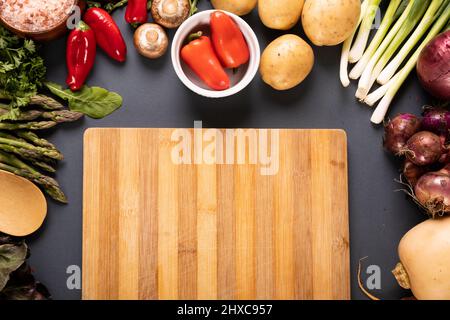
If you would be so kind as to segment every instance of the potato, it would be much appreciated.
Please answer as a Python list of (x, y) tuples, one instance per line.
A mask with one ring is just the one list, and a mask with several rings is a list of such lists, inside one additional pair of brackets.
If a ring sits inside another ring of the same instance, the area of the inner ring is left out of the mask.
[(216, 9), (228, 11), (237, 15), (242, 16), (240, 15), (245, 15), (251, 12), (256, 6), (258, 0), (211, 0), (212, 5)]
[(332, 46), (343, 42), (351, 35), (357, 26), (360, 14), (361, 8), (360, 0), (306, 0), (304, 6), (302, 14), (302, 22), (303, 28), (308, 38), (317, 46)]
[(266, 47), (261, 57), (260, 71), (263, 81), (272, 87), (277, 90), (287, 90), (294, 87), (302, 82), (308, 75), (311, 71), (314, 63), (314, 53), (310, 45), (298, 36), (291, 34), (287, 34), (276, 39)]
[(299, 21), (301, 14), (304, 2), (304, 0), (259, 0), (258, 3), (259, 16), (263, 24), (269, 28), (281, 30), (287, 30), (292, 28)]

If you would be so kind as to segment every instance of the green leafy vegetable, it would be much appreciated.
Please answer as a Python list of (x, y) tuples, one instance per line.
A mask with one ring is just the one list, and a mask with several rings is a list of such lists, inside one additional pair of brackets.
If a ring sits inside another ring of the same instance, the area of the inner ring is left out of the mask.
[(7, 285), (1, 293), (0, 291), (0, 300), (46, 300), (50, 299), (50, 294), (45, 286), (36, 280), (32, 274), (30, 266), (26, 262), (17, 270), (11, 274), (11, 278)]
[(29, 251), (26, 244), (22, 238), (11, 237), (0, 232), (0, 300), (45, 300), (50, 298), (50, 294), (45, 286), (38, 282), (32, 274), (30, 266), (27, 264), (26, 260), (29, 256)]
[(188, 1), (190, 2), (190, 9), (189, 16), (191, 16), (198, 12), (198, 8), (197, 6), (198, 4), (198, 0), (192, 0)]
[(43, 59), (37, 54), (35, 43), (31, 40), (22, 39), (12, 34), (0, 25), (0, 99), (8, 99), (10, 102), (10, 112), (0, 116), (0, 120), (13, 119), (17, 118), (20, 112), (19, 108), (28, 104), (31, 97), (35, 95), (44, 82), (46, 70)]
[(18, 244), (12, 243), (8, 243), (0, 245), (0, 291), (2, 291), (6, 285), (9, 280), (10, 274), (18, 269), (24, 262), (26, 258), (27, 254), (27, 248), (26, 243), (22, 242)]
[[(89, 8), (94, 7), (98, 8), (102, 8), (106, 10), (106, 11), (110, 13), (114, 11), (119, 8), (123, 7), (128, 4), (128, 0), (119, 0), (121, 1), (114, 2), (102, 3), (98, 1), (87, 1), (87, 4)], [(151, 6), (151, 1), (149, 1), (149, 2)]]
[(84, 86), (80, 92), (73, 92), (68, 89), (64, 89), (58, 84), (50, 82), (46, 82), (45, 85), (53, 94), (68, 102), (70, 110), (80, 112), (87, 115), (92, 118), (97, 119), (105, 117), (121, 107), (122, 103), (122, 98), (119, 94), (112, 92), (100, 87), (92, 87)]

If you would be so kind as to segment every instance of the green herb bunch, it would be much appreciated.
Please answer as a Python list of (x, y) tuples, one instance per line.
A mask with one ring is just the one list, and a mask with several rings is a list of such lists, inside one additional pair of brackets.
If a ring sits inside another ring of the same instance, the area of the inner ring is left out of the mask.
[(36, 95), (38, 91), (43, 85), (46, 73), (46, 68), (44, 64), (44, 60), (38, 55), (36, 45), (32, 40), (22, 39), (12, 34), (3, 27), (0, 26), (0, 99), (8, 99), (10, 102), (10, 112), (0, 116), (0, 120), (13, 120), (17, 118), (20, 112), (19, 108), (28, 105), (32, 96)]

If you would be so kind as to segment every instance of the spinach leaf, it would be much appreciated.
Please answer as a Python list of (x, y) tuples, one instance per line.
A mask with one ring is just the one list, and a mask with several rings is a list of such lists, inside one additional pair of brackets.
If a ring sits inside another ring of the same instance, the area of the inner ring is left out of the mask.
[(15, 244), (9, 243), (0, 245), (0, 293), (6, 285), (10, 277), (10, 274), (19, 268), (24, 262), (26, 258), (27, 254), (27, 245), (23, 242), (19, 244)]
[(112, 113), (122, 105), (122, 98), (119, 94), (112, 92), (100, 87), (92, 87), (84, 86), (79, 92), (73, 92), (68, 89), (64, 89), (58, 84), (50, 82), (46, 82), (45, 85), (53, 94), (64, 100), (68, 101), (69, 107), (70, 110), (79, 112), (85, 114), (90, 117), (96, 119), (100, 119)]

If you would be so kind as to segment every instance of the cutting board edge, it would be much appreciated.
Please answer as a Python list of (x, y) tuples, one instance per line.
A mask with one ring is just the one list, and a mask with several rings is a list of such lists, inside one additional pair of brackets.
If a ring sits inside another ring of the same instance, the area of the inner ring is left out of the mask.
[[(186, 129), (190, 130), (195, 128), (189, 127), (181, 127), (177, 128), (163, 127), (90, 127), (85, 130), (83, 136), (84, 144), (89, 137), (89, 136), (97, 131), (120, 130), (118, 131), (125, 130), (166, 130), (171, 129), (175, 130), (180, 129)], [(248, 130), (246, 129), (263, 130), (278, 130), (301, 131), (326, 132), (333, 132), (341, 134), (344, 136), (347, 142), (347, 133), (344, 129), (338, 128), (332, 128), (328, 129), (324, 128), (281, 128), (277, 127), (269, 128), (258, 127), (230, 128), (220, 128), (214, 127), (213, 129), (223, 130), (232, 129), (241, 129)], [(201, 129), (211, 129), (210, 127), (205, 127)]]

